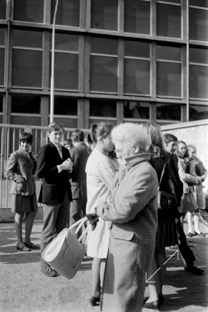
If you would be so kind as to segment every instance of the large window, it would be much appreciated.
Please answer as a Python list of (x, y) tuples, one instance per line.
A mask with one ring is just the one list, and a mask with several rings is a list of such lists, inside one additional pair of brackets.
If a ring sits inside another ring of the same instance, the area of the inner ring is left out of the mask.
[(124, 118), (129, 119), (147, 119), (147, 121), (150, 117), (150, 104), (145, 102), (133, 101), (125, 101), (124, 104)]
[(43, 23), (44, 13), (44, 1), (42, 0), (15, 0), (14, 2), (13, 0), (14, 6), (14, 20), (31, 22), (42, 23)]
[(101, 29), (112, 30), (116, 31), (118, 27), (118, 0), (92, 0), (91, 3), (91, 27), (94, 28)]
[[(80, 0), (59, 0), (58, 3), (56, 19), (56, 24), (58, 25), (75, 26), (79, 26), (80, 22)], [(51, 16), (51, 23), (53, 23), (53, 19), (54, 15), (55, 5), (57, 1), (58, 0), (52, 0), (51, 3), (52, 3)]]
[(64, 33), (59, 33), (59, 31), (56, 35), (55, 44), (56, 42), (55, 49), (55, 88), (57, 89), (78, 90), (78, 82), (79, 60), (79, 51), (78, 53), (79, 45), (79, 37), (76, 35), (72, 35)]
[(0, 85), (4, 85), (4, 71), (5, 55), (5, 29), (1, 28), (0, 29)]
[(204, 99), (208, 99), (208, 49), (206, 48), (201, 48), (191, 47), (190, 50), (190, 66), (189, 79), (190, 87), (189, 85), (190, 94), (190, 98)]
[(30, 114), (28, 115), (35, 114), (40, 114), (40, 96), (32, 95), (14, 95), (12, 96), (11, 109), (11, 113), (26, 114)]
[(124, 53), (125, 57), (124, 62), (124, 93), (126, 93), (146, 95), (150, 93), (150, 47), (149, 43), (144, 42), (140, 41), (134, 41), (126, 40), (124, 43)]
[(67, 116), (71, 115), (72, 116), (76, 116), (77, 114), (77, 99), (73, 98), (66, 97), (60, 96), (55, 96), (54, 110), (54, 114), (57, 115)]
[(157, 104), (156, 107), (157, 120), (168, 120), (181, 121), (181, 105), (175, 104)]
[(150, 1), (144, 0), (139, 1), (137, 0), (125, 0), (124, 3), (125, 7), (124, 8), (124, 28), (125, 32), (137, 33), (142, 34), (150, 34)]
[(190, 35), (190, 39), (194, 40), (203, 41), (208, 41), (208, 1), (206, 0), (190, 0), (189, 3), (190, 6), (189, 11), (189, 21)]
[(156, 49), (157, 67), (157, 96), (181, 97), (182, 74), (181, 61), (181, 51), (180, 47), (169, 46), (161, 45), (157, 45)]
[(5, 0), (0, 0), (0, 19), (6, 19), (6, 7), (7, 1)]
[(158, 0), (157, 3), (157, 35), (161, 36), (177, 38), (181, 38), (181, 8), (180, 1), (164, 1)]
[(12, 85), (21, 87), (42, 88), (42, 33), (38, 31), (34, 31), (14, 29), (13, 32), (13, 38), (12, 61)]
[(97, 100), (90, 100), (90, 116), (101, 117), (116, 117), (116, 101), (108, 100), (104, 100), (101, 99)]
[(95, 37), (91, 39), (91, 46), (90, 69), (90, 90), (100, 92), (108, 92), (117, 93), (117, 68), (118, 64), (117, 49), (117, 40), (111, 39), (101, 38)]

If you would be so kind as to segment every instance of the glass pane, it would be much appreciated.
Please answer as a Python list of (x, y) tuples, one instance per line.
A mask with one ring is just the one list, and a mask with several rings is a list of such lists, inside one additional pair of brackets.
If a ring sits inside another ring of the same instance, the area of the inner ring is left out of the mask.
[(14, 3), (14, 20), (24, 21), (40, 23), (43, 23), (44, 9), (44, 1), (42, 0), (15, 0)]
[(40, 96), (24, 95), (13, 95), (12, 97), (11, 108), (11, 112), (13, 113), (40, 114), (40, 103), (41, 101)]
[(181, 97), (181, 64), (162, 62), (157, 62), (157, 95), (162, 96), (166, 96)]
[(158, 59), (165, 60), (170, 60), (181, 61), (181, 48), (179, 47), (167, 46), (161, 45), (157, 45), (156, 49), (157, 57), (157, 61)]
[(5, 54), (5, 50), (2, 48), (0, 48), (0, 85), (4, 85), (4, 60), (5, 62), (4, 58)]
[(12, 60), (12, 85), (15, 86), (41, 87), (42, 85), (42, 53), (38, 51), (30, 51), (13, 49)]
[(125, 59), (124, 66), (124, 91), (125, 93), (144, 94), (149, 94), (150, 92), (150, 61), (132, 60)]
[(4, 47), (5, 43), (5, 29), (1, 28), (0, 29), (0, 45), (3, 45)]
[(0, 112), (3, 113), (3, 94), (0, 94)]
[(150, 47), (149, 43), (144, 42), (140, 41), (135, 41), (125, 40), (124, 44), (125, 48), (125, 56), (141, 57), (148, 58), (149, 58), (150, 54)]
[(6, 5), (7, 1), (5, 0), (0, 0), (0, 19), (6, 19)]
[(69, 51), (78, 51), (78, 43), (79, 37), (75, 35), (71, 35), (63, 33), (56, 33), (55, 36), (55, 48), (56, 50)]
[(73, 98), (66, 97), (60, 96), (55, 96), (54, 105), (54, 114), (59, 115), (77, 115), (77, 99)]
[(91, 3), (91, 27), (94, 28), (100, 29), (117, 30), (118, 26), (118, 0), (92, 0)]
[(116, 117), (116, 101), (108, 100), (104, 100), (101, 99), (97, 100), (90, 100), (90, 116), (105, 117)]
[(190, 48), (190, 62), (194, 63), (203, 64), (208, 64), (208, 49), (198, 48)]
[(117, 40), (102, 38), (95, 37), (91, 38), (91, 53), (104, 54), (118, 55), (117, 54), (117, 50), (118, 42)]
[(25, 47), (38, 48), (42, 48), (42, 33), (38, 31), (32, 31), (20, 30), (14, 29), (13, 32), (13, 46)]
[(208, 1), (206, 0), (189, 0), (189, 6), (195, 6), (208, 8)]
[(208, 11), (199, 9), (190, 8), (189, 11), (189, 21), (190, 35), (190, 39), (195, 40), (204, 41), (208, 41)]
[[(75, 26), (79, 26), (80, 8), (80, 0), (59, 0), (58, 5), (58, 7), (56, 17), (56, 24), (59, 25)], [(55, 5), (57, 0), (52, 0), (51, 19), (51, 24), (53, 24), (54, 15)]]
[(150, 113), (149, 115), (150, 109), (149, 103), (134, 101), (125, 101), (124, 104), (124, 118), (142, 119), (149, 119), (150, 117)]
[(181, 0), (157, 0), (157, 2), (163, 2), (175, 4), (181, 4)]
[(137, 33), (144, 34), (150, 34), (150, 3), (149, 1), (145, 1), (139, 0), (141, 1), (135, 0), (125, 0), (124, 9), (124, 15), (125, 13), (124, 20), (124, 28), (125, 32)]
[(91, 64), (90, 85), (90, 91), (94, 91), (117, 92), (117, 58), (91, 56)]
[(208, 119), (208, 106), (202, 106), (194, 105), (190, 105), (189, 114), (190, 121), (196, 120), (207, 119)]
[(176, 104), (158, 104), (156, 105), (157, 115), (157, 120), (161, 119), (162, 120), (175, 120), (180, 121), (181, 119), (181, 106)]
[(55, 88), (65, 89), (78, 90), (78, 61), (79, 57), (77, 54), (63, 53), (56, 53), (55, 56)]
[(189, 81), (190, 85), (189, 87), (190, 91), (190, 96), (191, 98), (208, 99), (208, 66), (202, 66), (190, 65)]
[(158, 3), (157, 6), (157, 35), (161, 36), (177, 38), (181, 38), (181, 6), (167, 5)]

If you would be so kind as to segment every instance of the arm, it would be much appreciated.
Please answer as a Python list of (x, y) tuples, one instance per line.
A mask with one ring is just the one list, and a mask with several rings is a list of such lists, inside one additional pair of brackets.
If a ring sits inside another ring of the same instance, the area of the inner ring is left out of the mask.
[(108, 161), (107, 160), (105, 161), (102, 160), (98, 165), (97, 170), (97, 172), (100, 178), (110, 191), (111, 189), (112, 191), (114, 177), (115, 175), (115, 171)]
[(197, 177), (185, 172), (185, 168), (183, 163), (179, 159), (178, 164), (178, 168), (179, 176), (182, 182), (183, 181), (189, 183), (191, 183), (196, 185), (202, 180), (198, 177)]
[(10, 178), (17, 183), (20, 183), (24, 181), (24, 179), (20, 172), (18, 174), (17, 171), (17, 158), (15, 153), (12, 153), (10, 156), (7, 166), (6, 175), (9, 179)]

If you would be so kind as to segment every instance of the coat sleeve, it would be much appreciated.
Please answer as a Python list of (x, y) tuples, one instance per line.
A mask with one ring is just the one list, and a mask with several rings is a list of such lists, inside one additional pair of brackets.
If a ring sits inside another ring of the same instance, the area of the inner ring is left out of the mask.
[(48, 146), (43, 146), (40, 150), (38, 155), (37, 162), (36, 176), (39, 178), (43, 178), (52, 177), (56, 176), (58, 174), (58, 170), (57, 165), (50, 166), (50, 162), (48, 161), (52, 155), (50, 154), (50, 150), (46, 147)]
[(14, 182), (19, 183), (23, 182), (24, 180), (24, 179), (20, 172), (17, 172), (17, 157), (15, 153), (12, 153), (9, 158), (7, 166), (6, 175), (6, 176), (14, 181)]
[(195, 185), (197, 185), (199, 181), (198, 178), (188, 173), (186, 173), (185, 168), (185, 164), (183, 164), (183, 162), (179, 160), (178, 163), (179, 176), (182, 182), (183, 181), (187, 183), (197, 184)]

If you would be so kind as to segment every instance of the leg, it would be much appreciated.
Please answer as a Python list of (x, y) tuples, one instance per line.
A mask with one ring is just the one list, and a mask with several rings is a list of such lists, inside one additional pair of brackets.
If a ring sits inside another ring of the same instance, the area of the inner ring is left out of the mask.
[(26, 244), (30, 244), (31, 243), (30, 238), (31, 234), (34, 221), (36, 215), (36, 211), (30, 211), (32, 212), (28, 212), (26, 213), (25, 230), (25, 242)]
[(188, 229), (188, 233), (193, 233), (193, 223), (192, 216), (192, 212), (189, 212), (188, 210), (187, 215)]
[(101, 282), (100, 273), (101, 263), (102, 259), (98, 258), (94, 257), (96, 258), (93, 258), (92, 267), (92, 297), (100, 298), (100, 288)]
[(24, 215), (23, 213), (21, 214), (16, 213), (15, 215), (14, 222), (16, 234), (17, 235), (18, 245), (19, 247), (23, 247), (24, 245), (22, 235), (22, 229), (23, 215)]

